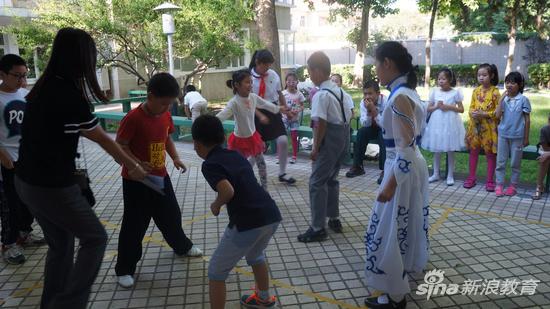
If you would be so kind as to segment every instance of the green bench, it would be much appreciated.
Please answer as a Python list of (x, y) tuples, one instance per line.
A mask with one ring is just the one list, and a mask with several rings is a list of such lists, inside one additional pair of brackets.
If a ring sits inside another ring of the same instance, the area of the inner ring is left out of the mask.
[[(103, 112), (94, 112), (94, 114), (99, 120), (99, 122), (103, 129), (106, 129), (106, 120), (111, 120), (119, 122), (123, 119), (126, 114), (127, 113), (121, 112), (101, 111)], [(172, 116), (173, 122), (176, 127), (182, 127), (191, 128), (192, 124), (192, 120), (191, 120), (186, 117), (176, 116)], [(233, 132), (234, 128), (234, 121), (229, 120), (222, 122), (226, 134)], [(180, 140), (185, 136), (179, 136), (180, 132), (176, 131), (173, 136), (173, 140)]]
[[(93, 112), (99, 120), (101, 126), (106, 130), (106, 120), (111, 120), (119, 122), (122, 120), (126, 113), (120, 112), (102, 111), (104, 112)], [(539, 157), (537, 146), (533, 145), (529, 145), (523, 149), (523, 160), (535, 160)], [(173, 116), (172, 118), (175, 126), (190, 128), (192, 124), (192, 120), (179, 116)], [(313, 138), (313, 130), (308, 126), (299, 126), (298, 133), (299, 138), (306, 137)], [(234, 131), (234, 121), (228, 120), (223, 122), (224, 130), (227, 135)], [(545, 189), (547, 193), (550, 188), (550, 169), (546, 176)], [(189, 139), (189, 136), (180, 136), (178, 130), (173, 136), (174, 140)], [(351, 145), (346, 162), (348, 165), (351, 161), (353, 154), (353, 149)], [(351, 144), (355, 143), (357, 140), (357, 130), (354, 130), (351, 136)], [(270, 147), (270, 153), (275, 153), (276, 145), (274, 141), (272, 141)], [(446, 159), (445, 176), (448, 170), (448, 161)], [(121, 99), (120, 102), (114, 102), (115, 100), (110, 102), (116, 103), (124, 102), (128, 99)], [(468, 151), (464, 150), (456, 153), (461, 153), (468, 154)], [(368, 142), (377, 143), (376, 139)], [(480, 155), (484, 155), (483, 151), (481, 151)]]

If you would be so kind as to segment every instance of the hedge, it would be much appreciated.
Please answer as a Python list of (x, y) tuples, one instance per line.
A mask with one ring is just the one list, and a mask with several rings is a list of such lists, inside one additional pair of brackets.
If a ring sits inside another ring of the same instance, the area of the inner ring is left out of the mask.
[[(451, 69), (454, 73), (460, 86), (477, 86), (477, 71), (476, 73), (477, 64), (464, 64), (462, 65), (431, 65), (431, 79), (430, 83), (432, 86), (436, 84), (438, 71), (446, 67)], [(353, 65), (349, 64), (350, 65), (333, 65), (331, 68), (332, 73), (342, 74), (344, 86), (351, 86), (353, 81)], [(297, 69), (297, 73), (300, 80), (304, 80), (308, 77), (306, 65)], [(367, 77), (375, 77), (376, 74), (374, 65), (365, 65), (363, 69), (367, 71)], [(424, 79), (425, 65), (420, 65), (418, 75), (419, 85), (423, 85)]]
[(547, 87), (545, 88), (550, 88), (550, 63), (539, 63), (537, 64), (533, 64), (528, 66), (528, 73), (529, 79), (534, 86), (540, 88)]

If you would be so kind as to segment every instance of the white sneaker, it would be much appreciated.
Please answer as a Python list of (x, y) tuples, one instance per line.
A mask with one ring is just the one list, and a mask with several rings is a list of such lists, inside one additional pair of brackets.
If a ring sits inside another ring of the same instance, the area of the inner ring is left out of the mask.
[(44, 237), (42, 237), (32, 232), (25, 232), (21, 231), (20, 230), (19, 235), (17, 242), (18, 245), (23, 246), (42, 245), (46, 243)]
[(440, 179), (439, 175), (435, 174), (430, 177), (429, 178), (429, 183), (432, 183), (440, 180)]
[(199, 257), (203, 255), (203, 253), (197, 246), (193, 245), (192, 247), (185, 255), (189, 257)]
[(130, 275), (125, 275), (121, 276), (118, 276), (118, 283), (121, 287), (126, 288), (131, 288), (134, 284), (134, 280), (132, 276)]
[(453, 186), (454, 184), (454, 177), (452, 176), (448, 176), (446, 182), (448, 186)]

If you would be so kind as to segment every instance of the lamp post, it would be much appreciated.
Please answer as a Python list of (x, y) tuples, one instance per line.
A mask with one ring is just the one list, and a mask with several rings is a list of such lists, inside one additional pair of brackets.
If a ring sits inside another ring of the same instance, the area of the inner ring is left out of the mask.
[(163, 33), (167, 35), (168, 47), (169, 74), (174, 75), (174, 64), (173, 59), (172, 40), (172, 36), (175, 32), (174, 18), (171, 12), (177, 11), (182, 9), (180, 7), (171, 3), (166, 2), (158, 6), (153, 9), (154, 11), (161, 12), (162, 14)]

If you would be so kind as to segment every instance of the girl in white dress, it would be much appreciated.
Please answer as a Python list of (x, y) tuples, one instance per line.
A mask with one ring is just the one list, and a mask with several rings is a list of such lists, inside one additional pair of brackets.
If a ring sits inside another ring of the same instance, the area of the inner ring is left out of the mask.
[(414, 68), (411, 62), (412, 58), (407, 49), (397, 42), (385, 42), (376, 49), (376, 71), (381, 84), (388, 86), (391, 92), (382, 116), (383, 137), (387, 153), (384, 170), (386, 171), (370, 218), (370, 222), (365, 235), (366, 251), (366, 266), (365, 273), (368, 286), (383, 293), (377, 297), (367, 297), (365, 304), (370, 308), (406, 308), (405, 295), (411, 291), (406, 272), (421, 272), (427, 264), (429, 253), (428, 230), (428, 171), (426, 163), (418, 147), (419, 137), (426, 118), (426, 110), (415, 90), (417, 79)]
[(464, 112), (463, 102), (463, 95), (461, 91), (452, 87), (456, 87), (456, 78), (452, 71), (448, 68), (444, 68), (438, 72), (438, 88), (432, 89), (429, 98), (429, 104), (427, 110), (431, 115), (422, 137), (421, 147), (434, 153), (433, 166), (433, 175), (429, 178), (429, 182), (437, 182), (440, 178), (440, 169), (441, 153), (447, 152), (448, 164), (447, 185), (450, 186), (454, 185), (454, 151), (459, 151), (465, 149), (465, 129), (460, 114)]

